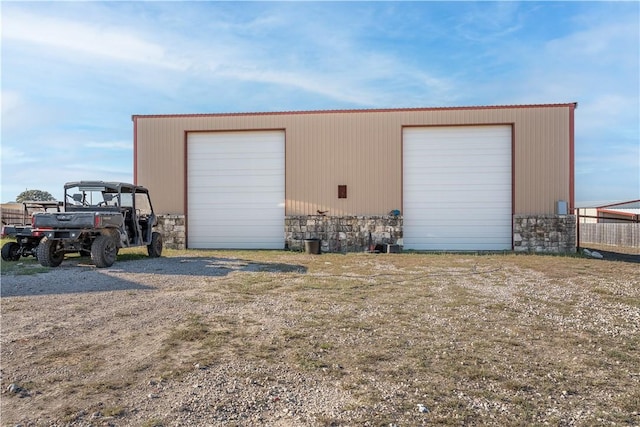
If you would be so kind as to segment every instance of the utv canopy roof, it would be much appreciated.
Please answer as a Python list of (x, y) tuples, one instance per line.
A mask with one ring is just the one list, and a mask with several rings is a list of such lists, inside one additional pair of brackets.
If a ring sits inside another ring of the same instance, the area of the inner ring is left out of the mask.
[(134, 185), (129, 183), (117, 182), (95, 181), (77, 181), (66, 183), (64, 187), (65, 191), (69, 188), (77, 187), (82, 188), (90, 189), (95, 191), (110, 190), (114, 192), (122, 192), (124, 188), (130, 190), (125, 192), (139, 192), (148, 193), (148, 189), (142, 186)]

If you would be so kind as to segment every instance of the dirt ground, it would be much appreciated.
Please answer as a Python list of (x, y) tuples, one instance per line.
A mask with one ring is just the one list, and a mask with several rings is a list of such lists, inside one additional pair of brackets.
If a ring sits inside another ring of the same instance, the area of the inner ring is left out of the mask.
[(111, 268), (97, 269), (81, 258), (66, 260), (60, 268), (42, 269), (27, 260), (18, 266), (3, 263), (1, 281), (1, 422), (7, 426), (129, 426), (233, 425), (306, 426), (527, 425), (640, 425), (640, 274), (637, 263), (566, 256), (443, 254), (324, 254), (318, 256), (278, 251), (169, 251), (167, 256), (156, 259), (124, 255)]

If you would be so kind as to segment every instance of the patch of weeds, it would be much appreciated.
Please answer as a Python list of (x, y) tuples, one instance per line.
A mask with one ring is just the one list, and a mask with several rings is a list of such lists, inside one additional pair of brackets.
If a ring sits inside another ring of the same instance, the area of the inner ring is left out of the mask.
[(209, 302), (209, 299), (208, 299), (203, 296), (199, 295), (200, 296), (192, 296), (185, 298), (186, 301), (194, 303), (200, 303), (204, 304)]
[(377, 364), (388, 362), (394, 359), (393, 355), (379, 351), (372, 351), (364, 354), (359, 355), (357, 358), (357, 365), (361, 367), (362, 372), (379, 372), (380, 368)]
[(634, 357), (628, 352), (627, 352), (614, 348), (607, 351), (606, 354), (608, 357), (620, 362), (632, 362), (636, 361), (636, 358)]
[(281, 351), (281, 347), (277, 344), (266, 344), (262, 343), (252, 348), (252, 350), (244, 355), (245, 357), (255, 359), (257, 360), (272, 361), (276, 359), (280, 359), (282, 356)]
[(514, 307), (510, 304), (503, 302), (498, 301), (496, 302), (491, 302), (485, 305), (486, 309), (489, 311), (500, 311), (498, 312), (513, 311)]
[(83, 413), (76, 408), (72, 408), (72, 407), (67, 406), (62, 409), (61, 413), (62, 417), (61, 416), (61, 421), (66, 424), (70, 424), (75, 422), (79, 420)]
[(183, 327), (173, 329), (165, 340), (165, 346), (174, 347), (183, 342), (189, 342), (202, 341), (207, 337), (208, 329), (199, 316), (192, 315)]
[(594, 293), (606, 296), (612, 296), (616, 294), (610, 290), (605, 288), (597, 287), (593, 289), (593, 291)]
[[(634, 423), (639, 421), (637, 417), (640, 417), (637, 413), (640, 406), (640, 392), (636, 389), (627, 393), (616, 398), (615, 404), (619, 406), (623, 413), (629, 414), (629, 416), (626, 420), (622, 419), (619, 421), (625, 421), (630, 420), (631, 414), (636, 413), (636, 418), (634, 421)], [(632, 425), (633, 423), (628, 423), (628, 425)]]
[(44, 267), (37, 263), (37, 261), (30, 259), (25, 259), (24, 261), (12, 262), (2, 261), (1, 265), (0, 274), (5, 275), (13, 275), (17, 276), (32, 275), (44, 273), (51, 271), (49, 267)]
[(96, 360), (90, 360), (80, 365), (80, 372), (87, 374), (90, 373), (95, 372), (104, 364), (100, 361)]
[(98, 394), (110, 391), (117, 391), (125, 389), (131, 386), (133, 384), (128, 381), (117, 382), (119, 381), (104, 381), (106, 382), (101, 382), (89, 384), (89, 387), (92, 389), (93, 393), (98, 393)]
[(343, 424), (339, 421), (329, 416), (328, 416), (321, 414), (314, 414), (314, 419), (317, 425), (324, 427), (336, 427), (341, 425)]
[(633, 307), (640, 308), (640, 298), (634, 297), (625, 297), (618, 296), (614, 297), (608, 298), (611, 302), (627, 305)]
[(284, 337), (285, 342), (302, 340), (306, 340), (308, 336), (308, 334), (304, 331), (300, 331), (288, 329), (287, 329), (282, 332), (283, 339)]
[(505, 388), (510, 391), (516, 392), (531, 393), (534, 391), (534, 387), (530, 384), (514, 379), (510, 379), (503, 382)]
[(141, 427), (164, 427), (164, 423), (161, 419), (157, 418), (153, 418), (146, 421), (141, 424)]
[(448, 308), (473, 307), (479, 304), (472, 292), (468, 289), (458, 285), (449, 285), (447, 288), (448, 296), (442, 306)]
[(268, 272), (291, 273), (306, 273), (306, 268), (300, 265), (294, 265), (282, 263), (272, 263), (274, 264), (266, 263), (249, 263), (255, 266), (256, 271), (263, 272)]
[(230, 331), (226, 329), (207, 330), (206, 338), (201, 342), (201, 348), (207, 350), (214, 350), (219, 348), (225, 343), (229, 341), (232, 337)]
[(89, 307), (85, 305), (80, 304), (76, 304), (71, 307), (71, 308), (74, 312), (81, 313), (87, 312), (89, 311)]
[[(217, 356), (229, 348), (228, 344), (235, 338), (232, 334), (230, 330), (222, 327), (214, 328), (204, 322), (200, 316), (193, 315), (180, 327), (174, 328), (163, 341), (164, 342), (158, 354), (170, 364), (172, 371), (176, 371), (179, 375), (185, 371), (196, 362), (208, 363)], [(176, 364), (175, 355), (180, 353), (180, 364)]]
[(117, 257), (117, 261), (129, 261), (134, 260), (147, 259), (148, 257), (146, 252), (146, 248), (142, 249), (143, 248), (127, 248), (120, 250)]
[(59, 350), (53, 351), (47, 354), (44, 358), (45, 360), (52, 361), (52, 362), (59, 359), (64, 359), (69, 357), (73, 355), (72, 351), (66, 349), (64, 350)]
[(103, 416), (108, 417), (120, 417), (125, 415), (127, 411), (123, 408), (119, 406), (114, 406), (112, 407), (107, 407), (102, 410), (102, 412)]
[(282, 287), (282, 281), (270, 274), (259, 272), (248, 272), (240, 275), (236, 275), (234, 283), (228, 288), (231, 293), (237, 294), (241, 294), (246, 297), (258, 295), (262, 295), (269, 291)]
[[(3, 301), (2, 306), (2, 311), (3, 313), (7, 313), (16, 311), (20, 311), (23, 309), (18, 305), (20, 304), (13, 304), (6, 302)], [(23, 302), (21, 301), (20, 301), (14, 300), (13, 303)]]
[(115, 313), (114, 312), (114, 317), (121, 318), (125, 318), (133, 316), (133, 313), (130, 309), (130, 311), (119, 311)]
[(51, 365), (59, 366), (67, 364), (95, 363), (95, 354), (99, 353), (100, 350), (107, 348), (107, 344), (83, 344), (76, 347), (71, 347), (64, 349), (51, 351), (43, 357), (43, 361), (44, 361)]
[(326, 362), (312, 357), (307, 357), (301, 356), (296, 359), (301, 369), (306, 370), (316, 370), (330, 367)]
[(138, 373), (146, 371), (151, 369), (154, 366), (150, 363), (144, 363), (137, 366), (133, 367), (132, 372)]
[(326, 351), (331, 350), (334, 348), (333, 344), (329, 343), (320, 343), (318, 347), (321, 349)]

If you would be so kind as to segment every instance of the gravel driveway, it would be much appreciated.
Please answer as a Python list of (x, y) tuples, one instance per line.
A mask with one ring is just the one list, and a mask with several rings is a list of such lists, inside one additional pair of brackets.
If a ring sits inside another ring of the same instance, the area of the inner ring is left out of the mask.
[(92, 265), (89, 258), (66, 259), (61, 266), (50, 270), (44, 274), (3, 276), (1, 284), (1, 297), (36, 295), (120, 291), (125, 290), (152, 290), (154, 283), (167, 284), (169, 280), (175, 280), (174, 285), (178, 285), (192, 277), (224, 277), (233, 272), (242, 272), (277, 271), (277, 267), (248, 261), (209, 257), (167, 257), (163, 258), (145, 258), (133, 261), (119, 261), (109, 268), (99, 269)]

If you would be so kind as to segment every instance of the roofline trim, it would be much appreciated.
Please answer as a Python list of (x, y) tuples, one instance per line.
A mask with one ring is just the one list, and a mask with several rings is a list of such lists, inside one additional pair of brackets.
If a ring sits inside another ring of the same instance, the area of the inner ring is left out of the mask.
[[(602, 213), (616, 215), (633, 218), (635, 220), (640, 215), (629, 212), (623, 212), (614, 210), (597, 208), (597, 213)], [(611, 218), (605, 218), (608, 219), (613, 219)]]
[(351, 113), (373, 113), (396, 112), (415, 112), (438, 111), (465, 110), (507, 109), (543, 108), (571, 107), (575, 110), (578, 105), (577, 101), (568, 103), (548, 104), (499, 105), (491, 106), (470, 106), (448, 107), (428, 107), (406, 108), (370, 109), (354, 109), (312, 110), (288, 111), (260, 112), (246, 112), (224, 113), (198, 113), (174, 114), (131, 115), (134, 122), (139, 118), (170, 118), (193, 117), (223, 117), (246, 116), (285, 115), (320, 114)]

